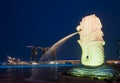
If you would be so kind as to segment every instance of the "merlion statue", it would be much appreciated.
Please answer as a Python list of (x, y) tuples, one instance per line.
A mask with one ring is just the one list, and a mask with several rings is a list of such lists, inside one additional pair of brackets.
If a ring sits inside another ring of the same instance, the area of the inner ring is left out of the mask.
[(81, 77), (87, 77), (92, 79), (95, 78), (101, 80), (108, 79), (106, 80), (115, 79), (119, 77), (120, 77), (120, 72), (117, 71), (117, 69), (113, 69), (115, 68), (109, 66), (105, 64), (104, 63), (104, 48), (105, 42), (102, 37), (103, 37), (103, 33), (101, 29), (102, 27), (102, 23), (101, 25), (100, 19), (93, 14), (94, 15), (91, 15), (84, 17), (80, 23), (81, 24), (77, 26), (77, 30), (80, 36), (80, 40), (78, 40), (78, 42), (80, 45), (82, 49), (81, 63), (85, 66), (77, 66), (70, 69), (67, 73), (72, 76)]
[(91, 66), (96, 67), (102, 65), (104, 62), (104, 47), (103, 47), (105, 44), (105, 42), (102, 37), (103, 36), (103, 32), (101, 31), (102, 25), (99, 18), (97, 17), (93, 14), (94, 15), (91, 15), (84, 17), (80, 23), (81, 24), (77, 26), (77, 31), (78, 31), (80, 36), (80, 40), (78, 40), (78, 42), (80, 45), (82, 49), (81, 63), (86, 66)]

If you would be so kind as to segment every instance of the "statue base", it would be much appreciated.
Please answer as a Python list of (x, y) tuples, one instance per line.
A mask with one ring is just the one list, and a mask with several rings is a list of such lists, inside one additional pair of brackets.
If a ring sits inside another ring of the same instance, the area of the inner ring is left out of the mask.
[(119, 78), (120, 78), (120, 71), (118, 71), (113, 67), (109, 65), (104, 65), (94, 68), (90, 67), (86, 67), (82, 66), (84, 67), (81, 67), (77, 66), (79, 67), (74, 67), (67, 72), (68, 75), (76, 77), (87, 78), (93, 79), (104, 80), (115, 80)]
[(59, 80), (58, 78), (59, 83), (119, 83), (120, 81), (120, 79), (112, 80), (103, 80), (93, 79), (85, 77), (77, 77), (71, 76), (64, 72), (65, 73), (61, 72), (63, 73), (59, 73), (58, 76)]

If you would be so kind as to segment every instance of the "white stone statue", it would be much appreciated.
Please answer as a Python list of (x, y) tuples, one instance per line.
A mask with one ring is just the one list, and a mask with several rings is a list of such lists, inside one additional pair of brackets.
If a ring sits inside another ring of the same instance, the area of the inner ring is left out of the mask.
[(94, 67), (102, 65), (104, 62), (104, 47), (103, 47), (105, 44), (105, 42), (102, 37), (103, 36), (103, 32), (101, 31), (102, 25), (99, 18), (97, 17), (93, 14), (94, 15), (91, 15), (84, 17), (80, 23), (81, 24), (77, 26), (77, 31), (78, 31), (80, 36), (80, 40), (78, 40), (78, 42), (80, 45), (82, 49), (81, 63), (86, 66), (94, 66)]

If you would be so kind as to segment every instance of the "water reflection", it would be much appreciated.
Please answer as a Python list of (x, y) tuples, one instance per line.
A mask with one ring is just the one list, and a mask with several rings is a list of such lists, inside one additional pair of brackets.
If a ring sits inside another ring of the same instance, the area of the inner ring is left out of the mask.
[[(53, 82), (54, 80), (54, 82), (58, 81), (58, 76), (57, 76), (59, 72), (63, 72), (66, 71), (73, 66), (75, 66), (75, 64), (38, 64), (36, 65), (3, 65), (5, 66), (1, 65), (0, 66), (0, 74), (1, 72), (0, 77), (0, 81), (1, 79), (0, 83), (1, 82), (9, 81), (10, 82), (15, 81), (19, 82), (17, 81), (31, 81), (29, 82), (38, 81), (39, 81)], [(76, 65), (78, 65), (77, 63)]]

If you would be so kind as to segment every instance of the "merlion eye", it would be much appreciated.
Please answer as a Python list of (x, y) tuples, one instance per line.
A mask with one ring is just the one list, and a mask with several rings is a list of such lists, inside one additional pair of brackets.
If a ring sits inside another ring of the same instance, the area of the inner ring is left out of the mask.
[(79, 32), (83, 30), (81, 29), (80, 29)]

